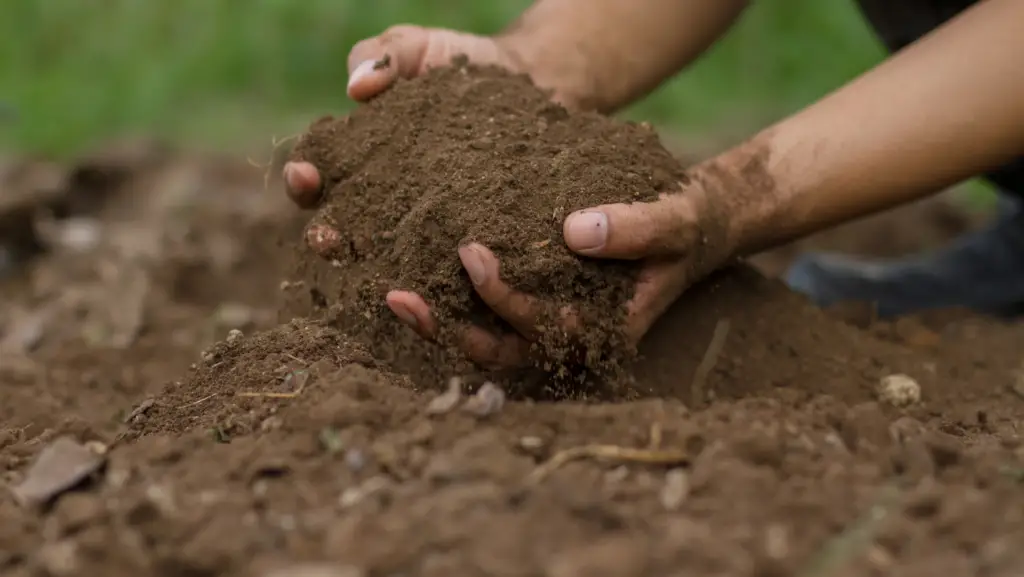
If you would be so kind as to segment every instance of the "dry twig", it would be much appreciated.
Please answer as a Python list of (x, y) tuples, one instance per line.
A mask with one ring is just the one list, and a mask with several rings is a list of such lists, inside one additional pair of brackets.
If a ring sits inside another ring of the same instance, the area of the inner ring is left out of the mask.
[(218, 394), (214, 393), (209, 395), (208, 395), (197, 400), (176, 407), (177, 410), (179, 410), (201, 404), (216, 396)]
[(724, 346), (730, 327), (730, 320), (721, 318), (716, 325), (709, 343), (704, 355), (695, 372), (691, 385), (691, 402), (696, 406), (702, 406), (706, 399), (704, 388), (707, 377), (713, 369)]
[(688, 452), (679, 450), (663, 450), (641, 449), (611, 445), (600, 445), (596, 444), (571, 448), (558, 452), (550, 459), (535, 469), (527, 478), (528, 484), (536, 484), (567, 463), (585, 458), (658, 465), (683, 465), (689, 463), (691, 458)]
[(293, 391), (281, 393), (277, 392), (240, 392), (236, 393), (237, 396), (267, 398), (294, 398), (300, 396), (310, 379), (309, 371), (303, 370), (291, 372), (285, 380), (286, 382), (295, 378), (299, 383)]

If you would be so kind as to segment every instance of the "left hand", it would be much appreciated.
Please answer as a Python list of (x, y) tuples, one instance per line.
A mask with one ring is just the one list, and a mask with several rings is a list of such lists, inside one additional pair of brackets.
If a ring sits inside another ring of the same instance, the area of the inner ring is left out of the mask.
[[(633, 297), (627, 305), (626, 335), (632, 344), (637, 344), (663, 312), (693, 283), (723, 263), (712, 259), (717, 252), (706, 250), (699, 187), (691, 183), (683, 192), (666, 195), (654, 203), (612, 204), (582, 210), (569, 215), (563, 225), (563, 234), (569, 248), (578, 254), (588, 257), (644, 261)], [(487, 367), (510, 368), (529, 365), (532, 344), (537, 337), (538, 318), (545, 305), (537, 298), (514, 290), (501, 280), (499, 259), (481, 244), (469, 244), (458, 249), (460, 258), (480, 298), (517, 332), (501, 336), (467, 323), (458, 329), (458, 345), (472, 361)], [(415, 292), (395, 290), (387, 293), (386, 302), (392, 311), (423, 338), (436, 340), (438, 325), (427, 302)], [(561, 328), (570, 335), (580, 330), (579, 311), (574, 306), (561, 309)]]

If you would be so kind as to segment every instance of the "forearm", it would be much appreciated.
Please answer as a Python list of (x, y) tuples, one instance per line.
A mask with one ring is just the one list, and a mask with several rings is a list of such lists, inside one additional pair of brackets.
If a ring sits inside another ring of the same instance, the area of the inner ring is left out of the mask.
[(1020, 35), (1020, 23), (1024, 21), (1024, 2), (1013, 0), (989, 0), (979, 4), (924, 39), (814, 105), (766, 130), (754, 139), (700, 166), (693, 174), (706, 181), (705, 189), (722, 191), (720, 200), (730, 218), (729, 238), (736, 255), (751, 254), (868, 214), (912, 201), (1004, 163), (1024, 151), (1024, 70), (1017, 61), (1024, 52), (1024, 35)]
[(537, 0), (499, 39), (531, 75), (538, 85), (555, 90), (570, 106), (610, 113), (645, 95), (698, 57), (729, 28), (747, 4), (749, 0)]

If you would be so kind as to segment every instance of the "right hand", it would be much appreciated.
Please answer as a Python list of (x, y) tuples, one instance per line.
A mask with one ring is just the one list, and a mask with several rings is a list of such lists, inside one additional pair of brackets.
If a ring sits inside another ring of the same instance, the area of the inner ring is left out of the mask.
[[(411, 78), (426, 72), (429, 68), (448, 65), (454, 56), (465, 55), (471, 63), (483, 65), (490, 64), (501, 66), (513, 72), (523, 72), (515, 56), (496, 39), (448, 30), (407, 25), (398, 25), (390, 28), (379, 36), (361, 41), (352, 48), (348, 57), (349, 80), (347, 90), (348, 96), (357, 102), (363, 102), (377, 95), (392, 85), (397, 78)], [(322, 181), (316, 167), (308, 162), (288, 162), (284, 167), (284, 178), (288, 195), (300, 208), (313, 208), (320, 202), (322, 194)]]

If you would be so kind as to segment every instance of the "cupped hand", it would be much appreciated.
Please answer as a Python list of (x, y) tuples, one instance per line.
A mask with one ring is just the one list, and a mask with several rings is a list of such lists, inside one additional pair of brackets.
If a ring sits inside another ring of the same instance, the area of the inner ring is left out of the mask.
[[(627, 305), (625, 335), (635, 345), (666, 309), (691, 284), (709, 271), (710, 256), (704, 249), (699, 190), (692, 187), (679, 193), (663, 196), (658, 202), (604, 205), (572, 213), (564, 222), (563, 234), (569, 248), (580, 255), (597, 258), (644, 260), (633, 297)], [(480, 298), (516, 331), (511, 334), (497, 335), (475, 325), (463, 324), (457, 328), (457, 344), (470, 359), (483, 366), (497, 368), (521, 367), (542, 359), (531, 358), (532, 344), (540, 334), (540, 319), (545, 311), (554, 310), (551, 305), (534, 296), (516, 291), (500, 279), (500, 262), (488, 248), (479, 244), (469, 244), (459, 249), (459, 256)], [(417, 293), (395, 290), (387, 294), (386, 301), (393, 313), (425, 339), (434, 340), (438, 337), (438, 325), (428, 303)], [(558, 310), (559, 326), (570, 338), (581, 330), (581, 311), (569, 305)]]
[[(361, 103), (383, 92), (399, 78), (413, 78), (433, 67), (449, 65), (454, 57), (464, 55), (474, 64), (491, 64), (501, 66), (514, 72), (526, 72), (516, 56), (497, 39), (449, 30), (406, 25), (398, 25), (390, 28), (378, 36), (360, 41), (351, 50), (348, 57), (348, 97)], [(312, 208), (320, 202), (322, 181), (316, 167), (307, 162), (288, 162), (284, 168), (284, 179), (289, 197), (301, 208)]]

